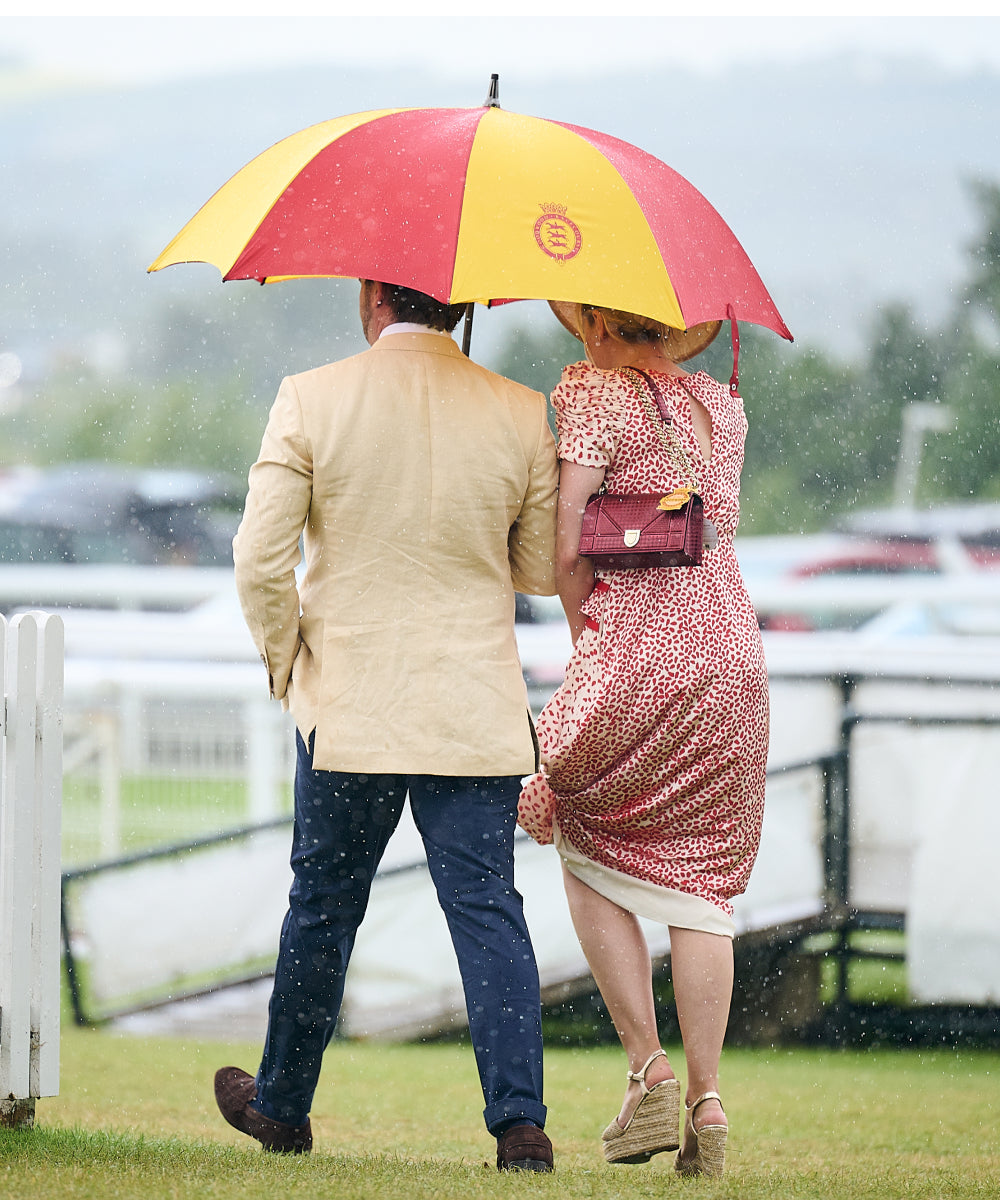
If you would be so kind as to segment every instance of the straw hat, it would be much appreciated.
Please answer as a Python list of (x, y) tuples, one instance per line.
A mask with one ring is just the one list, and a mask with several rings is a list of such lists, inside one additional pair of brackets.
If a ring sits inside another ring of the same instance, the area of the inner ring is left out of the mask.
[[(716, 337), (722, 325), (722, 321), (712, 321), (692, 326), (685, 330), (674, 328), (652, 319), (622, 311), (604, 308), (593, 306), (619, 324), (639, 330), (643, 329), (664, 334), (663, 349), (669, 359), (679, 362), (692, 358), (706, 348)], [(576, 302), (548, 301), (550, 307), (564, 327), (575, 337), (582, 342), (581, 327), (581, 310), (584, 306)]]

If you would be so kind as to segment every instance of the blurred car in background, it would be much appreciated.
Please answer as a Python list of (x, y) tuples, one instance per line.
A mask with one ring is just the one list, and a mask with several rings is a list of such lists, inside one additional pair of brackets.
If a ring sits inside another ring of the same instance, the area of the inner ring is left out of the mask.
[(971, 503), (938, 505), (931, 509), (892, 508), (859, 512), (844, 518), (837, 525), (841, 531), (856, 538), (874, 539), (898, 552), (922, 550), (927, 553), (933, 569), (945, 571), (966, 569), (970, 566), (986, 569), (1000, 569), (1000, 502), (975, 502)]
[(48, 469), (22, 468), (0, 472), (0, 563), (35, 563), (218, 566), (232, 565), (232, 538), (236, 530), (245, 493), (244, 481), (194, 471), (81, 463)]
[[(856, 513), (840, 521), (835, 532), (774, 538), (749, 538), (737, 542), (737, 551), (763, 630), (787, 632), (839, 629), (859, 629), (886, 610), (886, 600), (873, 583), (897, 581), (902, 604), (907, 580), (976, 578), (1000, 568), (1000, 503), (941, 506), (930, 510), (890, 509)], [(783, 584), (797, 593), (798, 603), (784, 611), (773, 597)], [(834, 584), (841, 590), (832, 605)], [(810, 595), (816, 596), (814, 605), (807, 602)], [(855, 595), (857, 606), (846, 602)]]

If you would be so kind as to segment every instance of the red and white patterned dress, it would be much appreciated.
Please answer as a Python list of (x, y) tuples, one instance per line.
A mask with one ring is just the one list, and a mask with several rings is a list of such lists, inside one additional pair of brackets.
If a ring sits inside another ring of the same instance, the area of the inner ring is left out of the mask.
[[(747, 426), (741, 399), (701, 371), (683, 381), (712, 417), (712, 454), (707, 466), (694, 431), (688, 394), (674, 376), (654, 373), (697, 476), (706, 516), (718, 529), (718, 547), (706, 551), (700, 567), (598, 572), (598, 584), (582, 608), (588, 624), (576, 643), (563, 683), (542, 711), (537, 726), (544, 770), (525, 782), (518, 821), (538, 842), (554, 841), (568, 869), (600, 892), (637, 914), (670, 924), (732, 935), (732, 897), (745, 891), (758, 848), (763, 813), (769, 722), (767, 676), (758, 624), (731, 545), (739, 517), (739, 485)], [(637, 393), (635, 372), (601, 371), (582, 361), (567, 367), (552, 396), (558, 423), (560, 459), (606, 470), (606, 485), (611, 492), (650, 492), (691, 482), (671, 460)]]

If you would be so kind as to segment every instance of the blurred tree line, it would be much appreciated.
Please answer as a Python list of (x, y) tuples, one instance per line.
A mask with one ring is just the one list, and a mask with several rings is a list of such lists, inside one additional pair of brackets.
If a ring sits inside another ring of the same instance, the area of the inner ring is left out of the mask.
[(21, 385), (16, 403), (0, 410), (0, 467), (24, 463), (40, 466), (90, 460), (142, 466), (179, 467), (245, 476), (258, 453), (266, 417), (282, 375), (359, 351), (365, 347), (352, 295), (332, 281), (303, 279), (292, 284), (267, 287), (220, 286), (217, 273), (209, 284), (180, 280), (181, 291), (138, 316), (138, 332), (127, 326), (128, 360), (124, 371), (70, 353), (36, 386)]
[[(864, 351), (855, 361), (842, 361), (826, 350), (784, 343), (769, 332), (741, 325), (740, 382), (749, 422), (742, 496), (744, 533), (800, 532), (824, 528), (848, 509), (877, 507), (891, 503), (904, 406), (917, 401), (947, 406), (953, 417), (951, 431), (926, 435), (917, 506), (940, 500), (1000, 499), (1000, 184), (978, 181), (969, 186), (979, 217), (979, 233), (968, 249), (968, 274), (954, 309), (936, 330), (923, 329), (904, 300), (875, 312)], [(127, 375), (107, 377), (71, 361), (0, 414), (1, 465), (59, 463), (90, 459), (145, 465), (198, 467), (244, 475), (256, 456), (275, 381), (289, 370), (354, 353), (364, 348), (351, 289), (337, 290), (324, 280), (300, 280), (293, 285), (253, 289), (197, 287), (142, 323), (143, 335), (132, 354)], [(553, 320), (510, 337), (490, 367), (549, 394), (565, 364), (580, 357), (579, 345)], [(689, 366), (728, 381), (732, 360), (727, 326), (714, 344)]]

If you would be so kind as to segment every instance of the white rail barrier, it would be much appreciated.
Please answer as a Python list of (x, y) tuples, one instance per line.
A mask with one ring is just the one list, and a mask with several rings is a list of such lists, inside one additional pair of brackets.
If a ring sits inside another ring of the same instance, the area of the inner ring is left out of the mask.
[(0, 661), (3, 665), (3, 703), (0, 712), (2, 747), (0, 778), (0, 1123), (10, 1125), (32, 1124), (35, 1098), (59, 1094), (61, 813), (62, 777), (63, 625), (60, 618), (34, 611), (17, 616), (9, 623), (0, 616)]
[(156, 566), (36, 563), (28, 564), (5, 563), (0, 578), (0, 609), (30, 608), (70, 606), (125, 610), (182, 611), (209, 600), (232, 586), (233, 568), (179, 568), (175, 566)]

